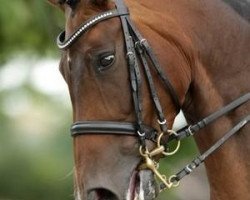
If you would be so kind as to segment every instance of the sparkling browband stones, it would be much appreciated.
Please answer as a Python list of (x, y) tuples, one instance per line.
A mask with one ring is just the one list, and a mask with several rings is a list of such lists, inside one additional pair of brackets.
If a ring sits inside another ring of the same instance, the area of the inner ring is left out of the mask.
[(99, 15), (93, 17), (80, 26), (66, 41), (65, 38), (65, 31), (61, 32), (58, 37), (57, 40), (57, 44), (60, 49), (65, 49), (72, 45), (77, 39), (91, 27), (104, 20), (112, 18), (118, 16), (123, 15), (127, 15), (128, 13), (128, 11), (123, 13), (118, 13), (117, 10), (110, 10), (112, 11), (105, 12)]

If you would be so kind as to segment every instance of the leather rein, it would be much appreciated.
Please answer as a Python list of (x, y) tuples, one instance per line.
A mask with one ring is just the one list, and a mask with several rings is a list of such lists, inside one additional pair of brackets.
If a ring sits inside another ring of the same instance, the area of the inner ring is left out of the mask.
[[(161, 175), (158, 171), (157, 166), (158, 162), (154, 158), (159, 154), (167, 156), (172, 155), (178, 151), (182, 139), (192, 136), (200, 130), (217, 119), (249, 101), (250, 97), (250, 93), (246, 94), (227, 105), (195, 124), (185, 127), (177, 132), (168, 129), (167, 121), (164, 114), (153, 80), (150, 67), (153, 68), (161, 80), (166, 90), (170, 94), (178, 112), (181, 107), (178, 96), (167, 75), (163, 71), (152, 49), (146, 39), (143, 38), (131, 20), (128, 9), (124, 4), (122, 0), (115, 0), (116, 9), (103, 12), (91, 18), (85, 22), (70, 36), (66, 39), (65, 31), (59, 34), (57, 41), (58, 49), (66, 50), (72, 45), (86, 32), (97, 24), (101, 22), (115, 17), (119, 17), (121, 21), (126, 49), (127, 55), (127, 60), (131, 86), (131, 90), (136, 120), (135, 122), (103, 121), (78, 121), (74, 123), (71, 128), (71, 135), (75, 137), (81, 135), (92, 134), (107, 135), (105, 134), (120, 135), (126, 135), (138, 137), (140, 144), (140, 153), (143, 158), (144, 162), (139, 168), (142, 169), (151, 169), (160, 181), (160, 191), (169, 188), (177, 186), (182, 178), (189, 174), (197, 167), (212, 153), (216, 150), (223, 144), (233, 135), (246, 125), (250, 120), (250, 114), (245, 117), (235, 126), (205, 152), (196, 158), (176, 174), (167, 179), (165, 175)], [(154, 105), (156, 115), (157, 115), (160, 133), (154, 128), (143, 123), (142, 114), (143, 110), (142, 101), (142, 92), (141, 90), (142, 80), (139, 62), (140, 62), (145, 74), (146, 80), (148, 84), (151, 98)], [(146, 145), (146, 140), (150, 140), (156, 143), (156, 149), (149, 151)], [(169, 151), (169, 143), (173, 140), (177, 142), (177, 146), (175, 150)]]

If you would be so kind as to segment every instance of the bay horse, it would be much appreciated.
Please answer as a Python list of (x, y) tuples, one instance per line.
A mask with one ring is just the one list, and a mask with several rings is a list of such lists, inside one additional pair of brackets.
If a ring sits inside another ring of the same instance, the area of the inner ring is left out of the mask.
[[(72, 134), (74, 138), (75, 176), (75, 200), (96, 200), (100, 199), (119, 200), (150, 200), (155, 198), (160, 190), (154, 178), (154, 174), (169, 188), (174, 185), (184, 176), (190, 173), (209, 155), (216, 149), (217, 150), (204, 161), (210, 186), (210, 199), (215, 200), (250, 200), (250, 128), (246, 125), (249, 121), (250, 75), (250, 48), (249, 1), (219, 0), (202, 1), (198, 0), (175, 0), (141, 1), (126, 0), (124, 5), (122, 0), (111, 1), (105, 0), (48, 0), (65, 12), (66, 22), (65, 31), (58, 36), (58, 47), (63, 50), (60, 66), (60, 70), (69, 88), (73, 109), (73, 119)], [(215, 119), (214, 123), (209, 125), (194, 137), (200, 152), (206, 152), (170, 179), (160, 175), (155, 165), (159, 158), (158, 154), (170, 154), (169, 146), (164, 144), (173, 139), (182, 137), (180, 133), (189, 136)], [(170, 130), (181, 107), (188, 122), (192, 124), (209, 115), (209, 117), (186, 129), (177, 133)], [(221, 147), (217, 148), (237, 131), (237, 133)], [(236, 126), (234, 125), (245, 116), (248, 116)]]

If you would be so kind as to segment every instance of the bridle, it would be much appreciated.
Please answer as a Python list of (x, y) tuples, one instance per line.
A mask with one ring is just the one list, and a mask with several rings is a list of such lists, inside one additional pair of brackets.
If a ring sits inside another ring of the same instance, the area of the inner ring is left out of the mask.
[[(99, 14), (91, 18), (85, 22), (70, 36), (66, 40), (64, 31), (58, 36), (57, 43), (58, 47), (63, 50), (67, 49), (73, 45), (84, 33), (97, 24), (101, 22), (115, 17), (119, 17), (121, 21), (127, 55), (127, 60), (131, 86), (131, 90), (136, 120), (135, 122), (103, 121), (78, 121), (73, 124), (71, 128), (71, 135), (75, 137), (79, 135), (93, 134), (106, 135), (104, 134), (137, 136), (139, 138), (140, 146), (140, 153), (145, 162), (138, 168), (152, 170), (162, 183), (160, 185), (160, 190), (177, 186), (180, 180), (185, 176), (189, 174), (197, 167), (212, 153), (217, 149), (234, 134), (247, 124), (250, 120), (250, 115), (247, 116), (228, 132), (209, 149), (190, 163), (176, 174), (167, 179), (165, 176), (160, 174), (157, 169), (157, 161), (154, 159), (156, 155), (161, 154), (166, 156), (173, 155), (178, 149), (180, 144), (180, 140), (185, 138), (191, 136), (215, 120), (249, 101), (250, 97), (250, 92), (239, 98), (195, 124), (186, 127), (176, 132), (168, 129), (167, 121), (165, 117), (154, 83), (151, 72), (151, 67), (155, 70), (166, 90), (171, 96), (177, 111), (179, 111), (181, 107), (178, 96), (167, 75), (163, 71), (147, 40), (143, 38), (131, 20), (127, 7), (124, 5), (123, 0), (115, 0), (116, 8)], [(141, 90), (142, 80), (139, 62), (140, 62), (144, 72), (158, 121), (160, 133), (153, 127), (144, 124), (142, 117), (143, 108), (142, 103), (142, 92)], [(146, 140), (150, 140), (156, 143), (156, 149), (149, 151), (146, 145)], [(177, 146), (175, 150), (170, 151), (168, 145), (173, 140), (177, 140)]]
[(154, 128), (146, 126), (143, 122), (142, 116), (142, 112), (141, 79), (141, 75), (137, 58), (140, 57), (146, 72), (151, 93), (152, 98), (154, 103), (158, 118), (158, 121), (163, 132), (167, 131), (166, 119), (163, 113), (159, 99), (153, 83), (152, 77), (150, 72), (145, 53), (147, 54), (161, 79), (164, 85), (171, 95), (178, 111), (180, 108), (180, 104), (176, 93), (167, 76), (163, 72), (157, 60), (147, 42), (139, 33), (129, 18), (129, 12), (127, 8), (123, 3), (124, 2), (119, 0), (115, 2), (116, 4), (116, 9), (104, 12), (91, 18), (85, 22), (65, 41), (65, 32), (62, 32), (58, 37), (57, 44), (60, 49), (66, 49), (76, 42), (79, 37), (92, 27), (102, 21), (116, 17), (120, 17), (122, 25), (125, 40), (127, 55), (127, 60), (129, 68), (132, 94), (134, 107), (136, 118), (136, 123), (105, 121), (83, 121), (74, 123), (71, 130), (73, 135), (97, 133), (102, 134), (117, 134), (139, 136), (141, 143), (145, 143), (145, 139), (155, 140), (157, 136), (157, 132)]

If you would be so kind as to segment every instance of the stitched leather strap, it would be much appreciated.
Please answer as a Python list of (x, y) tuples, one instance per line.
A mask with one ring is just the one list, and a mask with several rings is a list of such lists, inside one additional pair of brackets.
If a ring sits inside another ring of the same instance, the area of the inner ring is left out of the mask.
[(170, 141), (176, 139), (176, 140), (180, 140), (185, 138), (191, 136), (196, 133), (201, 129), (205, 127), (219, 118), (227, 114), (231, 111), (242, 105), (250, 100), (250, 93), (248, 93), (238, 98), (227, 105), (221, 108), (215, 112), (205, 118), (201, 120), (197, 123), (181, 130), (179, 131), (178, 132), (177, 136), (175, 135), (171, 135), (169, 139)]
[[(87, 134), (93, 134), (108, 135), (106, 134), (115, 135), (119, 135), (138, 136), (137, 133), (137, 127), (135, 123), (124, 122), (104, 121), (78, 121), (73, 124), (71, 128), (71, 135), (75, 137), (75, 136)], [(157, 131), (151, 127), (144, 125), (142, 125), (145, 132), (145, 139), (152, 140), (150, 141), (156, 142), (157, 135)]]
[(178, 95), (177, 94), (166, 73), (164, 72), (163, 71), (153, 51), (151, 46), (149, 44), (146, 39), (144, 39), (140, 33), (136, 28), (133, 22), (128, 17), (128, 22), (133, 33), (134, 33), (134, 37), (139, 41), (139, 43), (145, 50), (152, 63), (152, 65), (163, 83), (163, 84), (166, 89), (170, 94), (176, 107), (176, 108), (178, 112), (181, 108), (181, 106)]
[[(193, 172), (193, 170), (197, 168), (200, 164), (204, 162), (206, 158), (216, 151), (220, 147), (229, 139), (236, 133), (246, 125), (250, 122), (250, 115), (248, 115), (236, 125), (229, 131), (220, 139), (206, 151), (202, 154), (196, 158), (189, 164), (187, 165), (174, 176), (173, 177), (171, 180), (171, 182), (177, 182), (179, 181), (186, 176)], [(166, 188), (165, 184), (160, 184), (160, 189), (164, 189)]]
[[(136, 54), (134, 44), (132, 38), (131, 34), (130, 36), (129, 28), (127, 23), (127, 19), (129, 16), (122, 15), (120, 18), (122, 26), (125, 42), (127, 54), (127, 58), (129, 69), (131, 86), (133, 102), (135, 111), (137, 128), (137, 132), (140, 140), (141, 145), (145, 146), (145, 130), (143, 130), (143, 126), (142, 125), (143, 121), (142, 116), (142, 97), (141, 84), (142, 80), (141, 79), (141, 75), (137, 59), (136, 58)], [(118, 12), (122, 12), (126, 7), (123, 2), (123, 1), (116, 0), (116, 7), (118, 11)]]

